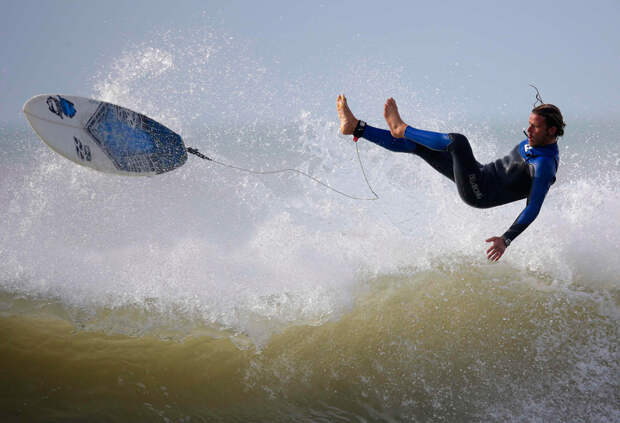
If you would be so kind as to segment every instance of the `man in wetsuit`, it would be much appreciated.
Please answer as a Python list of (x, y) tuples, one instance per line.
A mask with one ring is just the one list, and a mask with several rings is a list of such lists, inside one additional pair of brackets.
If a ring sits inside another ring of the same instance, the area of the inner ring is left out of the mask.
[(384, 106), (384, 115), (390, 131), (375, 128), (356, 118), (349, 108), (345, 96), (340, 94), (337, 102), (341, 132), (346, 135), (354, 135), (355, 139), (362, 137), (392, 151), (416, 154), (442, 174), (455, 182), (461, 198), (469, 205), (479, 208), (488, 208), (527, 198), (527, 205), (507, 231), (501, 237), (493, 236), (485, 241), (492, 243), (487, 252), (488, 259), (494, 261), (499, 259), (513, 240), (537, 217), (549, 188), (555, 181), (555, 176), (559, 163), (559, 152), (556, 139), (563, 135), (565, 125), (560, 110), (552, 104), (542, 104), (531, 111), (527, 133), (527, 139), (521, 142), (505, 157), (484, 165), (476, 161), (467, 138), (460, 134), (446, 134), (416, 129), (406, 124), (400, 117), (396, 103), (391, 97)]

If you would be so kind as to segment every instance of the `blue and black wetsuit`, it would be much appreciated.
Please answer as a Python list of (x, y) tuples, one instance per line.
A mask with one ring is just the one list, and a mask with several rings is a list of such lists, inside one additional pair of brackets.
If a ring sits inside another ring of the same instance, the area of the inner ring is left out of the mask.
[(505, 157), (484, 165), (480, 164), (475, 158), (467, 138), (460, 134), (445, 134), (420, 130), (408, 126), (405, 132), (405, 138), (395, 139), (388, 131), (365, 125), (363, 132), (359, 131), (357, 135), (362, 137), (392, 151), (411, 153), (418, 155), (436, 170), (456, 183), (461, 198), (469, 205), (480, 208), (487, 208), (497, 206), (527, 198), (527, 205), (511, 226), (502, 236), (507, 245), (529, 226), (538, 215), (550, 186), (555, 182), (555, 176), (559, 163), (559, 151), (556, 143), (539, 147), (531, 147), (526, 139), (520, 143)]

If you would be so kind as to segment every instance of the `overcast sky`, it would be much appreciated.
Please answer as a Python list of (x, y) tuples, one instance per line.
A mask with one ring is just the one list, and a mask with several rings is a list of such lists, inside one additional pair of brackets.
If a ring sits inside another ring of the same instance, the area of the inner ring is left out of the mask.
[[(541, 88), (545, 100), (559, 105), (566, 114), (616, 119), (620, 111), (620, 1), (452, 1), (183, 1), (23, 1), (2, 0), (0, 18), (2, 37), (0, 41), (0, 123), (23, 121), (21, 107), (28, 98), (40, 93), (59, 93), (94, 96), (97, 79), (108, 76), (125, 52), (141, 47), (160, 48), (166, 32), (188, 37), (195, 31), (214, 33), (234, 40), (234, 51), (227, 53), (232, 67), (239, 66), (233, 54), (252, 55), (252, 63), (270, 76), (270, 84), (290, 84), (294, 81), (324, 81), (312, 86), (314, 101), (331, 108), (342, 84), (350, 97), (370, 86), (385, 84), (388, 78), (397, 77), (401, 86), (420, 91), (422, 100), (441, 95), (464, 105), (472, 115), (486, 113), (511, 116), (533, 103), (533, 92), (527, 85), (532, 82)], [(352, 73), (358, 66), (363, 76), (343, 85), (342, 69)], [(163, 96), (165, 90), (152, 95)]]

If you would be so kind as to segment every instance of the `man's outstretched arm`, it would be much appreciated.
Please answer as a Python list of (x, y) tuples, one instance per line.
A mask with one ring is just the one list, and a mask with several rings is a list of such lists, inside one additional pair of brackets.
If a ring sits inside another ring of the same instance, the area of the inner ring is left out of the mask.
[(507, 231), (500, 237), (491, 237), (485, 241), (494, 243), (487, 251), (488, 258), (493, 261), (497, 261), (503, 254), (506, 249), (515, 238), (519, 235), (535, 220), (538, 215), (555, 174), (555, 164), (549, 163), (542, 163), (542, 161), (535, 164), (536, 168), (535, 175), (525, 209), (519, 215), (515, 221)]

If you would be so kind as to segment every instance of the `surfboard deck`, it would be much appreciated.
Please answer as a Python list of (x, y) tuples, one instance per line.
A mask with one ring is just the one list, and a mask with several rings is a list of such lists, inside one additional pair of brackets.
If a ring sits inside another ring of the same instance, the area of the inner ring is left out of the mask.
[(156, 175), (175, 169), (183, 165), (187, 159), (187, 152), (181, 137), (163, 125), (144, 115), (114, 104), (76, 96), (45, 94), (33, 97), (24, 104), (23, 111), (31, 127), (50, 148), (59, 154), (80, 165), (104, 172), (125, 175)]

